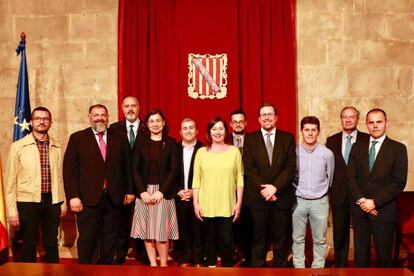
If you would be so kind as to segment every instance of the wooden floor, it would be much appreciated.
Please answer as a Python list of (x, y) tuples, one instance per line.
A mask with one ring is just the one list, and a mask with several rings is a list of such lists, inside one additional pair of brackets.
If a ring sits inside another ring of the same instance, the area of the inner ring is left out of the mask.
[(367, 275), (378, 276), (403, 276), (414, 275), (410, 270), (399, 268), (381, 269), (377, 268), (361, 269), (299, 269), (289, 268), (285, 269), (263, 268), (184, 268), (176, 267), (160, 268), (129, 266), (86, 265), (72, 264), (65, 265), (63, 264), (43, 264), (13, 263), (9, 262), (0, 267), (0, 275), (5, 276), (14, 275), (23, 276), (51, 275), (66, 276), (97, 275), (102, 276), (116, 276), (139, 275), (162, 276), (168, 275), (183, 276), (250, 276), (254, 275), (267, 276), (272, 276), (276, 275), (281, 276), (289, 275), (300, 276), (363, 276)]

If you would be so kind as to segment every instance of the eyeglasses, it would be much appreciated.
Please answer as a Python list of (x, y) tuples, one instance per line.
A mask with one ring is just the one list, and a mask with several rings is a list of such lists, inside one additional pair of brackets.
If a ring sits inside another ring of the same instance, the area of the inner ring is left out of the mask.
[(43, 121), (44, 122), (50, 122), (51, 120), (50, 118), (46, 117), (35, 117), (31, 119), (34, 121), (39, 122)]
[(241, 124), (245, 124), (245, 121), (244, 120), (238, 121), (237, 121), (233, 120), (235, 121), (231, 121), (231, 123), (237, 125)]
[(275, 116), (275, 113), (264, 113), (259, 115), (261, 116), (260, 117), (264, 118), (267, 117), (271, 117)]

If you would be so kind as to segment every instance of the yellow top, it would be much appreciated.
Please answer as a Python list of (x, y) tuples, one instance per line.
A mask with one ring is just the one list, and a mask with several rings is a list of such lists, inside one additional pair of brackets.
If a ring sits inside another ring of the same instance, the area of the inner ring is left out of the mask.
[(228, 150), (220, 153), (212, 152), (207, 151), (206, 147), (201, 148), (197, 151), (194, 164), (194, 170), (192, 188), (199, 188), (198, 200), (204, 217), (231, 217), (236, 203), (236, 187), (243, 187), (243, 166), (240, 152), (237, 147), (231, 146)]

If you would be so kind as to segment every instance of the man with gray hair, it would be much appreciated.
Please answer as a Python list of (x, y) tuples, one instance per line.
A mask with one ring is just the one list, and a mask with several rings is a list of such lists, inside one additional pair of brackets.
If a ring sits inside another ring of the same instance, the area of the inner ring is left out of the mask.
[(354, 106), (345, 106), (340, 113), (340, 118), (342, 127), (341, 131), (327, 138), (326, 145), (334, 154), (335, 160), (335, 169), (334, 176), (330, 192), (330, 200), (332, 213), (333, 227), (334, 259), (334, 263), (335, 267), (346, 267), (347, 265), (349, 248), (351, 215), (350, 214), (349, 188), (345, 180), (346, 170), (351, 149), (354, 143), (362, 141), (368, 141), (369, 135), (357, 129), (359, 117), (359, 112)]

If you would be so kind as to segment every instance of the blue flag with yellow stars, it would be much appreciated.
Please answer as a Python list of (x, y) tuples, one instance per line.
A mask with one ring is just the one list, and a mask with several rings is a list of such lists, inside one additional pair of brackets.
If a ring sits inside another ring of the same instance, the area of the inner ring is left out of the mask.
[(22, 32), (21, 39), (19, 45), (16, 50), (17, 55), (21, 54), (21, 60), (18, 79), (15, 108), (14, 121), (13, 141), (16, 141), (22, 138), (26, 135), (31, 132), (30, 120), (31, 114), (29, 91), (28, 78), (26, 58), (26, 51), (25, 44), (26, 46), (25, 36)]

